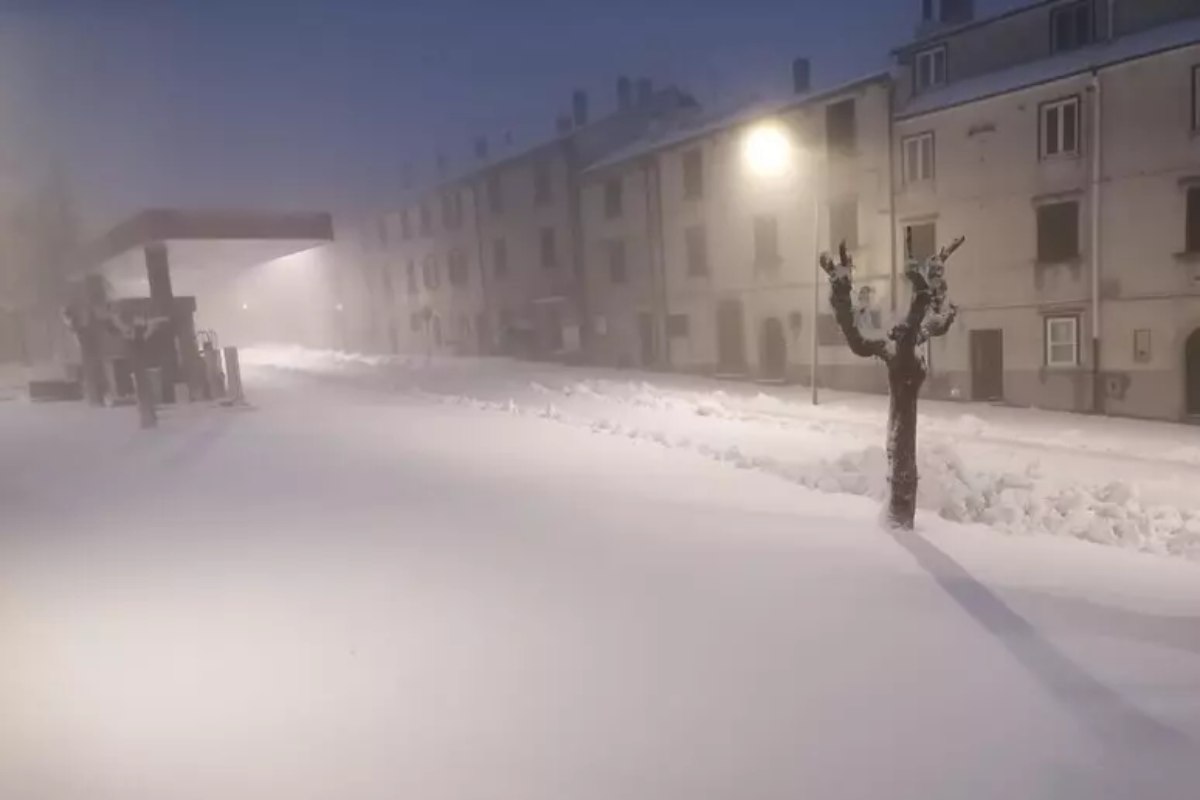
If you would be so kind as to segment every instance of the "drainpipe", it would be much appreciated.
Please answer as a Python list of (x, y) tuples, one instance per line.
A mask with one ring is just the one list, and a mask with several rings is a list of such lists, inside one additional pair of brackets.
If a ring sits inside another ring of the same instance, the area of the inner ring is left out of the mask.
[(898, 272), (896, 238), (897, 234), (895, 166), (895, 135), (894, 131), (895, 93), (894, 87), (889, 81), (888, 90), (888, 161), (888, 177), (887, 181), (888, 193), (890, 281), (890, 310), (894, 318), (898, 303), (897, 295), (898, 287)]
[[(490, 280), (485, 258), (484, 234), (480, 207), (484, 192), (480, 190), (482, 185), (478, 180), (471, 183), (473, 218), (481, 284), (481, 299), (482, 317), (487, 326), (487, 341), (481, 341), (480, 331), (476, 329), (476, 337), (480, 346), (486, 346), (489, 351), (493, 351), (496, 331), (492, 329), (490, 294)], [(491, 353), (480, 352), (480, 355), (490, 355)], [(475, 321), (477, 329), (479, 320)]]
[(1092, 350), (1093, 412), (1098, 414), (1105, 413), (1105, 396), (1101, 360), (1102, 311), (1101, 306), (1101, 234), (1100, 227), (1101, 221), (1102, 139), (1102, 86), (1098, 69), (1092, 73), (1090, 91), (1092, 98), (1092, 152), (1090, 201), (1091, 223), (1090, 237), (1091, 255), (1091, 291), (1092, 319), (1091, 334)]
[(657, 328), (663, 344), (661, 354), (664, 369), (670, 370), (672, 366), (671, 344), (668, 321), (669, 316), (667, 279), (665, 265), (665, 248), (663, 234), (663, 215), (661, 201), (660, 179), (657, 158), (652, 155), (643, 163), (643, 176), (646, 208), (647, 246), (652, 284), (652, 292), (655, 296), (658, 322)]

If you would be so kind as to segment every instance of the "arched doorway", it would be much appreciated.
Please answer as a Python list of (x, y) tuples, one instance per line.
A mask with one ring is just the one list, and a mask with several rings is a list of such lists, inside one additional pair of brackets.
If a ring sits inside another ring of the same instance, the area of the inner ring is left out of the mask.
[(1200, 327), (1188, 337), (1185, 348), (1186, 415), (1194, 417), (1200, 417)]
[(723, 300), (717, 306), (718, 371), (725, 374), (743, 374), (746, 370), (745, 350), (742, 306), (739, 300)]
[(783, 323), (777, 318), (771, 317), (763, 321), (760, 337), (760, 366), (762, 378), (770, 380), (781, 380), (786, 377), (787, 349)]

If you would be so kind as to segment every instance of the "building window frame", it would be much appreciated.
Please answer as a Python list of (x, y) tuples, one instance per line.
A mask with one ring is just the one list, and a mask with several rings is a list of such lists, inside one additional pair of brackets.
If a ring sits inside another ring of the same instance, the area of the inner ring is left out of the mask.
[(753, 217), (753, 263), (757, 271), (766, 272), (775, 272), (781, 267), (782, 258), (779, 248), (779, 237), (778, 220), (776, 216), (768, 214), (760, 214)]
[(932, 182), (936, 174), (936, 138), (933, 130), (920, 133), (901, 138), (901, 157), (903, 185), (915, 185)]
[(683, 152), (681, 159), (681, 163), (684, 199), (694, 201), (703, 199), (704, 193), (704, 185), (703, 152), (701, 148), (695, 147)]
[(552, 227), (542, 227), (539, 232), (539, 252), (541, 267), (547, 270), (556, 269), (558, 266), (557, 241), (557, 235), (556, 230)]
[(1151, 363), (1153, 360), (1152, 349), (1152, 330), (1148, 328), (1134, 329), (1133, 344), (1133, 361), (1140, 364)]
[(913, 57), (913, 94), (920, 94), (946, 85), (948, 78), (948, 48), (946, 44), (940, 44), (917, 51)]
[(489, 174), (485, 181), (485, 194), (487, 195), (489, 212), (493, 215), (501, 215), (504, 211), (504, 197), (502, 175), (499, 171)]
[(1191, 67), (1191, 131), (1195, 134), (1200, 135), (1200, 64), (1196, 64)]
[(422, 276), (425, 287), (428, 291), (434, 291), (440, 287), (440, 266), (435, 254), (430, 254), (425, 257), (422, 266)]
[(448, 253), (447, 262), (447, 276), (450, 285), (456, 287), (465, 287), (469, 281), (469, 267), (466, 255), (462, 250), (455, 248)]
[(688, 225), (684, 230), (684, 246), (685, 252), (686, 274), (690, 277), (702, 278), (710, 276), (710, 270), (708, 248), (708, 236), (706, 226), (702, 224)]
[(503, 280), (508, 276), (509, 268), (507, 241), (502, 237), (493, 238), (492, 245), (493, 276), (498, 280)]
[(825, 127), (826, 153), (837, 154), (844, 156), (852, 156), (858, 152), (860, 134), (857, 98), (852, 96), (828, 103), (825, 107)]
[(606, 180), (603, 188), (605, 220), (619, 219), (623, 213), (623, 179), (618, 176)]
[(1044, 364), (1048, 369), (1068, 369), (1080, 367), (1080, 318), (1078, 314), (1057, 314), (1045, 316), (1043, 320), (1044, 338)]
[[(1074, 51), (1093, 44), (1096, 40), (1096, 16), (1093, 0), (1078, 0), (1053, 8), (1050, 13), (1050, 25), (1049, 30), (1051, 53), (1062, 53)], [(1064, 41), (1060, 41), (1058, 34), (1061, 20), (1079, 14), (1082, 9), (1086, 14), (1086, 30), (1080, 31), (1078, 19), (1071, 21), (1072, 27), (1065, 29), (1071, 36)]]
[(849, 249), (856, 249), (860, 245), (859, 236), (859, 225), (860, 201), (858, 195), (845, 195), (831, 199), (828, 203), (829, 231), (829, 239), (831, 247), (837, 247), (843, 240)]
[[(1081, 205), (1078, 199), (1070, 198), (1040, 203), (1035, 206), (1036, 223), (1036, 263), (1041, 264), (1059, 264), (1077, 261), (1082, 256), (1081, 231)], [(1073, 247), (1064, 246), (1059, 250), (1057, 246), (1057, 237), (1053, 236), (1048, 226), (1055, 221), (1051, 214), (1068, 206), (1072, 208), (1073, 232), (1072, 240)]]
[[(1040, 160), (1079, 158), (1082, 152), (1082, 120), (1080, 95), (1076, 94), (1044, 102), (1038, 105), (1038, 151)], [(1073, 132), (1073, 137), (1067, 137), (1068, 126)], [(1070, 109), (1070, 115), (1064, 114), (1064, 109)], [(1065, 123), (1068, 119), (1072, 121), (1070, 127)]]
[(623, 285), (628, 283), (628, 255), (625, 240), (617, 238), (605, 242), (605, 254), (608, 278), (610, 283), (614, 285)]

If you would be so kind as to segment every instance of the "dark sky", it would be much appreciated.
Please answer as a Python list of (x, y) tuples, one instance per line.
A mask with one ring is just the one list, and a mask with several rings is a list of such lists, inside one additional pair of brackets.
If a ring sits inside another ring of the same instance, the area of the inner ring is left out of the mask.
[[(706, 104), (788, 89), (790, 58), (809, 54), (818, 86), (850, 78), (887, 65), (887, 51), (910, 35), (921, 0), (606, 0), (411, 0), (0, 0), (0, 179), (15, 187), (55, 164), (67, 173), (93, 227), (146, 205), (222, 206), (344, 210), (387, 203), (406, 161), (428, 172), (439, 148), (459, 164), (468, 157), (473, 136), (512, 133), (518, 147), (548, 133), (575, 86), (590, 90), (594, 113), (612, 106), (617, 74), (645, 75), (688, 88)], [(1012, 2), (983, 0), (983, 11)]]

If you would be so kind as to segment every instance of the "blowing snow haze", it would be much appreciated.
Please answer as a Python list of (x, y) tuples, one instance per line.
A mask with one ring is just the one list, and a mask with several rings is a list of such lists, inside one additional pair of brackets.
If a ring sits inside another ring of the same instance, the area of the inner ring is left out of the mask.
[(0, 797), (48, 800), (603, 798), (1001, 798), (1183, 800), (1200, 784), (1200, 103), (1200, 3), (1171, 0), (913, 0), (608, 3), (318, 1), (268, 2), (0, 1), (0, 652)]

